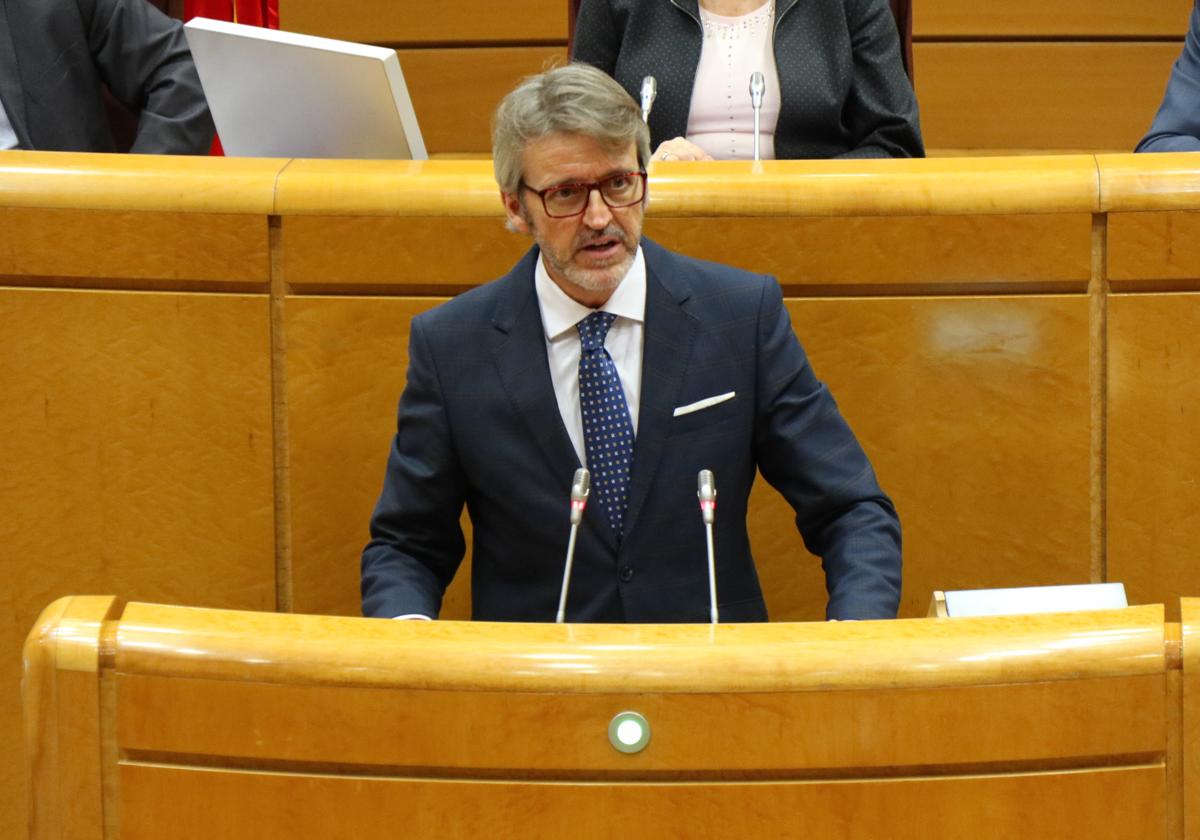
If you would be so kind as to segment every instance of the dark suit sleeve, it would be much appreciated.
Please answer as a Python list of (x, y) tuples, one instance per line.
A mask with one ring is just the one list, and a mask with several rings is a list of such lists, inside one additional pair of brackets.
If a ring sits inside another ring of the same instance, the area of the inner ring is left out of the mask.
[(1162, 103), (1149, 131), (1135, 149), (1140, 152), (1200, 151), (1200, 1), (1192, 11), (1190, 26), (1182, 53), (1173, 68)]
[(836, 156), (849, 158), (900, 157), (923, 157), (925, 152), (920, 129), (917, 103), (910, 80), (904, 71), (895, 19), (886, 0), (847, 0), (846, 11), (851, 29), (853, 70), (854, 77), (850, 96), (844, 107), (843, 119), (852, 136), (853, 149)]
[(588, 63), (602, 70), (611, 76), (615, 74), (617, 59), (622, 37), (615, 21), (610, 0), (582, 0), (577, 15), (572, 56), (572, 60)]
[(822, 558), (829, 598), (827, 616), (834, 619), (894, 618), (898, 611), (901, 583), (901, 538), (899, 521), (891, 501), (880, 488), (867, 457), (824, 384), (817, 379), (793, 331), (777, 282), (767, 282), (759, 314), (758, 417), (755, 439), (757, 463), (764, 478), (784, 496), (796, 511), (796, 524), (809, 551)]
[(410, 338), (408, 378), (398, 412), (397, 430), (390, 452), (383, 489), (370, 523), (371, 538), (361, 557), (361, 584), (363, 615), (390, 618), (415, 613), (437, 618), (444, 592), (462, 560), (466, 546), (459, 520), (464, 503), (464, 480), (451, 444), (450, 431), (433, 356), (423, 335), (422, 318), (414, 319)]
[(182, 27), (144, 0), (80, 0), (80, 8), (87, 30), (89, 47), (101, 77), (118, 100), (139, 116), (137, 133), (131, 151), (137, 153), (180, 154), (206, 154), (210, 149), (214, 133), (213, 123)]

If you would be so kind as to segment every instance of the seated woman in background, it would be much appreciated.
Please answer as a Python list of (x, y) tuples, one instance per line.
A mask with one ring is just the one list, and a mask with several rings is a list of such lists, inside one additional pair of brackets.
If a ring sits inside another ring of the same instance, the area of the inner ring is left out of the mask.
[(762, 158), (911, 157), (924, 156), (915, 95), (902, 63), (898, 31), (887, 0), (600, 0), (582, 0), (575, 26), (573, 60), (587, 62), (609, 73), (638, 101), (644, 76), (655, 76), (658, 91), (649, 120), (655, 160), (752, 158), (753, 116), (748, 86), (752, 72), (761, 71), (766, 83), (761, 113), (761, 154)]

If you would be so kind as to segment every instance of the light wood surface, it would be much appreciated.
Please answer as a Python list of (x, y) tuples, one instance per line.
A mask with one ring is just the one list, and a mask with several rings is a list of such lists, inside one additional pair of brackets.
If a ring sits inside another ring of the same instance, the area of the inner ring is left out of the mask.
[(1145, 155), (1096, 155), (1101, 181), (1101, 210), (1110, 213), (1138, 211), (1195, 210), (1200, 199), (1200, 167), (1196, 167), (1196, 153), (1166, 153)]
[(1108, 273), (1114, 289), (1119, 291), (1185, 289), (1200, 289), (1200, 211), (1127, 212), (1108, 214)]
[(280, 7), (280, 24), (282, 29), (330, 38), (380, 44), (416, 44), (532, 42), (543, 41), (565, 43), (567, 35), (567, 5), (559, 0), (509, 0), (503, 4), (484, 0), (466, 0), (451, 4), (430, 3), (417, 5), (380, 0), (361, 0), (351, 7), (314, 0), (289, 0)]
[[(503, 230), (488, 161), (401, 163), (183, 161), (179, 178), (164, 159), (12, 154), (0, 211), (0, 379), (5, 474), (0, 479), (1, 606), (12, 619), (0, 687), (0, 838), (24, 835), (15, 652), (24, 628), (51, 598), (72, 591), (105, 591), (172, 602), (355, 613), (358, 552), (380, 479), (403, 371), (408, 318), (428, 304), (502, 273), (529, 243)], [(932, 587), (1126, 580), (1133, 600), (1167, 601), (1191, 587), (1198, 501), (1193, 498), (1193, 296), (1146, 293), (1197, 288), (1194, 218), (1200, 207), (1200, 168), (1189, 155), (1082, 157), (888, 162), (855, 169), (837, 162), (705, 170), (679, 165), (655, 168), (647, 232), (672, 248), (781, 276), (800, 337), (862, 438), (901, 511), (906, 535), (905, 615), (923, 614)], [(759, 489), (751, 525), (773, 616), (817, 619), (824, 602), (820, 567), (800, 550), (790, 515), (769, 489)], [(465, 570), (446, 603), (449, 617), (469, 615)]]
[(1057, 0), (1053, 3), (1043, 3), (1038, 0), (1006, 0), (1002, 3), (964, 3), (959, 0), (922, 0), (913, 6), (914, 37), (918, 39), (1021, 37), (1051, 38), (1056, 37), (1160, 37), (1181, 40), (1187, 25), (1192, 0), (1159, 0), (1153, 3), (1135, 4), (1119, 0)]
[(1200, 598), (1186, 597), (1180, 599), (1182, 650), (1182, 694), (1180, 700), (1181, 742), (1182, 756), (1182, 786), (1183, 836), (1188, 838), (1195, 837), (1200, 830), (1200, 705), (1200, 615)]
[[(942, 836), (1005, 837), (1052, 828), (1054, 837), (1139, 837), (1168, 825), (1167, 763), (1168, 669), (1189, 666), (1187, 625), (1180, 658), (1165, 655), (1181, 634), (1164, 623), (1161, 605), (1091, 613), (949, 620), (755, 625), (537, 625), (443, 622), (419, 623), (183, 608), (94, 598), (61, 600), (45, 612), (28, 639), (30, 731), (38, 748), (37, 799), (47, 817), (67, 818), (61, 783), (74, 777), (92, 796), (108, 790), (106, 838), (321, 836), (344, 831), (370, 836), (409, 813), (406, 831), (457, 838), (502, 833), (501, 826), (521, 825), (529, 837), (558, 832), (569, 823), (578, 836), (609, 836), (615, 819), (629, 836), (648, 837), (685, 826), (688, 836), (708, 836), (713, 826), (769, 826), (771, 836), (790, 836), (797, 812), (825, 838)], [(650, 745), (635, 756), (618, 753), (605, 742), (608, 720), (622, 708), (641, 711), (653, 727)], [(63, 674), (87, 678), (92, 698), (51, 693), (42, 688)], [(31, 837), (88, 836), (56, 833), (42, 820)], [(1120, 799), (1122, 817), (1104, 806)]]
[[(987, 149), (1067, 149), (1132, 150), (1147, 130), (1161, 100), (1169, 72), (1180, 51), (1180, 43), (1122, 42), (1062, 42), (1056, 43), (980, 42), (972, 43), (916, 43), (913, 51), (924, 141), (928, 148)], [(1187, 21), (1180, 21), (1181, 34)]]
[(234, 213), (263, 215), (272, 211), (275, 179), (288, 161), (266, 159), (147, 155), (117, 155), (45, 152), (7, 151), (0, 161), (0, 180), (3, 184), (3, 206), (126, 211)]
[[(566, 63), (566, 46), (520, 46), (513, 47), (414, 49), (399, 49), (398, 55), (428, 153), (488, 153), (490, 149), (490, 122), (492, 114), (502, 98), (525, 76), (541, 72), (554, 64)], [(496, 3), (494, 8), (507, 14), (508, 4)], [(386, 3), (394, 8), (409, 8), (403, 5)]]
[(1195, 433), (1200, 421), (1200, 379), (1196, 375), (1193, 361), (1200, 357), (1200, 294), (1114, 294), (1109, 302), (1110, 369), (1108, 391), (1108, 578), (1125, 582), (1132, 603), (1150, 600), (1200, 584), (1194, 535), (1200, 532), (1200, 437)]

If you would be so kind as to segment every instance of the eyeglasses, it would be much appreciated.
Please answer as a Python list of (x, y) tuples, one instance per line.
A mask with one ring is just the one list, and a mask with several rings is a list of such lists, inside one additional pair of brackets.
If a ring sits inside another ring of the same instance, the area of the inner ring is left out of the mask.
[(632, 206), (642, 201), (645, 194), (646, 171), (617, 173), (596, 182), (559, 184), (539, 191), (522, 182), (520, 186), (540, 197), (546, 214), (553, 218), (566, 218), (582, 214), (588, 205), (592, 190), (598, 191), (605, 204), (610, 208), (615, 209)]

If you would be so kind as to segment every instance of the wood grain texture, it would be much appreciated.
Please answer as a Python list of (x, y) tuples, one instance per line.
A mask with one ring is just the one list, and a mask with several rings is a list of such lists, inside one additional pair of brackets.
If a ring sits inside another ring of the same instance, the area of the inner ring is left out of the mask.
[[(101, 635), (104, 622), (119, 614), (119, 605), (113, 597), (71, 596), (56, 600), (42, 612), (26, 640), (24, 651), (23, 704), (30, 784), (32, 792), (28, 837), (38, 840), (68, 837), (84, 840), (100, 840), (102, 833), (101, 703), (99, 678)], [(14, 810), (20, 815), (25, 810), (23, 800)], [(25, 754), (18, 744), (17, 756)]]
[(1200, 294), (1115, 295), (1109, 301), (1108, 495), (1108, 579), (1124, 582), (1131, 602), (1163, 602), (1172, 608), (1177, 597), (1200, 586), (1200, 567), (1195, 561), (1196, 535), (1200, 533), (1200, 437), (1195, 433), (1200, 420), (1200, 379), (1196, 374), (1196, 361), (1200, 356)]
[[(548, 47), (530, 46), (399, 50), (398, 55), (428, 153), (490, 153), (490, 119), (498, 103), (523, 77), (543, 71), (554, 63), (566, 63), (564, 25), (564, 46)], [(496, 12), (508, 14), (508, 4), (495, 4)], [(378, 4), (398, 9), (406, 7), (377, 0)]]
[[(100, 762), (65, 751), (57, 774), (97, 775), (117, 792), (112, 835), (120, 838), (224, 836), (326, 836), (325, 827), (369, 835), (408, 812), (406, 831), (461, 837), (491, 835), (499, 824), (520, 824), (537, 836), (572, 823), (575, 834), (607, 837), (617, 813), (627, 834), (653, 836), (688, 825), (686, 836), (705, 836), (723, 820), (771, 826), (769, 836), (788, 836), (798, 808), (823, 837), (926, 836), (932, 825), (947, 836), (1000, 837), (1053, 825), (1053, 837), (1132, 837), (1166, 821), (1168, 629), (1160, 606), (1102, 612), (979, 619), (752, 625), (550, 625), (444, 622), (420, 623), (199, 609), (131, 602), (106, 635), (112, 654), (56, 658), (43, 644), (41, 671), (89, 675), (112, 668), (112, 716), (119, 747)], [(632, 708), (646, 715), (654, 731), (646, 751), (626, 756), (608, 747), (604, 734), (614, 711)], [(99, 726), (94, 711), (34, 692), (46, 714), (84, 732)], [(66, 623), (50, 612), (33, 638), (52, 638)], [(1128, 820), (1101, 806), (1113, 795), (1135, 810)], [(920, 821), (895, 818), (897, 813), (921, 813)]]
[(1160, 103), (1169, 72), (1181, 49), (1177, 43), (1096, 43), (1092, 42), (1014, 43), (917, 43), (913, 50), (919, 103), (926, 147), (968, 149), (1056, 149), (1132, 150), (1146, 131)]
[(265, 214), (271, 211), (276, 177), (288, 162), (284, 160), (259, 158), (227, 158), (223, 157), (8, 151), (0, 162), (0, 178), (3, 182), (3, 205), (7, 207), (35, 207), (69, 209), (105, 209), (121, 211), (198, 212), (221, 214)]
[[(647, 217), (942, 216), (1053, 213), (1093, 213), (1099, 209), (1098, 180), (1094, 155), (1060, 155), (1054, 156), (872, 160), (666, 162), (651, 165)], [(283, 216), (315, 214), (327, 215), (484, 216), (502, 219), (502, 208), (490, 160), (435, 160), (420, 162), (297, 161), (280, 176), (276, 211)]]
[(1108, 265), (1109, 279), (1117, 291), (1162, 290), (1165, 285), (1174, 290), (1187, 289), (1200, 289), (1200, 210), (1129, 213), (1109, 213), (1108, 218)]
[(1200, 170), (1194, 153), (1162, 153), (1158, 154), (1137, 154), (1097, 155), (1096, 160), (1100, 178), (1101, 208), (1106, 213), (1120, 213), (1138, 211), (1193, 210), (1200, 206)]
[(280, 25), (286, 30), (331, 38), (379, 44), (455, 44), (553, 41), (565, 44), (567, 35), (567, 8), (565, 0), (509, 0), (503, 4), (488, 0), (469, 0), (447, 4), (432, 3), (418, 7), (381, 0), (361, 0), (351, 7), (314, 0), (289, 0), (280, 7)]
[(1183, 776), (1183, 801), (1184, 837), (1194, 838), (1200, 830), (1200, 599), (1193, 597), (1184, 597), (1179, 600), (1182, 642), (1182, 700), (1180, 737), (1183, 756), (1181, 771)]
[(1090, 216), (1083, 214), (1041, 214), (1037, 215), (915, 216), (808, 218), (712, 218), (651, 216), (646, 222), (645, 234), (663, 245), (681, 253), (775, 276), (790, 294), (886, 294), (893, 291), (933, 293), (957, 290), (1045, 290), (1050, 287), (1084, 290), (1090, 273)]
[[(413, 316), (445, 300), (441, 298), (322, 298), (293, 297), (286, 300), (288, 425), (291, 443), (292, 561), (294, 609), (301, 612), (359, 615), (359, 556), (368, 538), (367, 526), (381, 487), (407, 366), (409, 327)], [(465, 619), (469, 614), (469, 565), (463, 568), (446, 596), (442, 616)]]
[(41, 283), (42, 278), (74, 278), (83, 282), (170, 288), (183, 283), (218, 289), (229, 284), (265, 286), (268, 278), (268, 245), (266, 216), (218, 215), (163, 212), (138, 212), (28, 208), (0, 208), (0, 280), (10, 283), (27, 282)]
[(923, 0), (913, 6), (914, 37), (918, 39), (1021, 37), (1047, 38), (1062, 37), (1156, 37), (1181, 39), (1186, 29), (1192, 0), (1160, 0), (1154, 3), (1133, 4), (1119, 0), (1058, 0), (1050, 4), (1029, 0), (1010, 0), (997, 4), (969, 4), (956, 0)]
[[(905, 564), (901, 615), (924, 616), (932, 590), (1081, 582), (1088, 581), (1089, 405), (1086, 297), (1078, 296), (893, 299), (820, 299), (788, 301), (793, 324), (817, 375), (826, 382), (869, 455), (883, 487), (895, 501), (903, 525)], [(803, 550), (787, 503), (760, 480), (751, 501), (751, 538), (768, 602), (774, 620), (811, 620), (824, 616), (825, 595), (820, 564)]]
[[(752, 824), (755, 836), (783, 838), (819, 837), (831, 840), (916, 840), (931, 837), (968, 837), (985, 840), (1039, 836), (1144, 840), (1149, 829), (1163, 822), (1163, 771), (1153, 766), (1099, 771), (946, 778), (880, 779), (852, 785), (838, 782), (710, 785), (660, 785), (533, 784), (399, 779), (361, 779), (191, 770), (129, 765), (121, 768), (122, 809), (143, 815), (122, 836), (123, 840), (153, 840), (167, 833), (178, 840), (203, 840), (216, 832), (230, 840), (297, 837), (366, 836), (401, 825), (414, 837), (472, 838), (507, 835), (516, 825), (545, 837), (610, 838), (617, 825), (623, 838), (699, 837), (741, 837)], [(272, 834), (262, 831), (267, 824), (279, 827)]]

